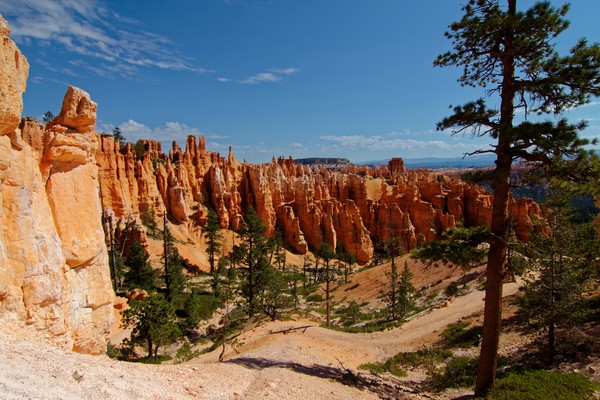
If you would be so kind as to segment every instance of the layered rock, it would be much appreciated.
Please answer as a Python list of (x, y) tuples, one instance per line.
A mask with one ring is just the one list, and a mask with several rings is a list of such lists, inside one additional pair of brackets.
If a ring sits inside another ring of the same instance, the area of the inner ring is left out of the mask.
[[(206, 221), (207, 209), (212, 208), (217, 212), (222, 228), (238, 230), (244, 213), (252, 206), (266, 225), (268, 234), (273, 235), (279, 229), (288, 248), (300, 253), (316, 249), (324, 242), (335, 248), (340, 245), (364, 264), (373, 257), (374, 243), (395, 236), (401, 237), (406, 250), (439, 237), (442, 232), (460, 222), (465, 225), (490, 225), (492, 196), (480, 187), (464, 183), (457, 178), (433, 173), (426, 170), (406, 170), (401, 158), (392, 159), (388, 165), (375, 169), (349, 165), (339, 172), (297, 164), (290, 158), (273, 159), (269, 164), (253, 165), (237, 162), (231, 150), (226, 159), (215, 153), (206, 151), (204, 138), (187, 137), (185, 151), (175, 142), (168, 155), (162, 154), (157, 142), (143, 141), (146, 152), (142, 155), (128, 145), (119, 150), (110, 136), (103, 136), (96, 158), (99, 165), (103, 204), (112, 208), (118, 216), (141, 215), (151, 208), (158, 218), (165, 212), (172, 222), (186, 227), (192, 236), (197, 236)], [(530, 214), (540, 214), (533, 201), (510, 201), (519, 236), (526, 237), (531, 226)]]
[(104, 352), (113, 316), (112, 305), (114, 295), (110, 281), (107, 254), (101, 220), (102, 210), (99, 199), (98, 171), (94, 158), (98, 145), (98, 140), (94, 130), (96, 106), (85, 92), (75, 88), (69, 88), (61, 114), (48, 127), (28, 118), (19, 125), (28, 64), (9, 37), (6, 22), (0, 18), (0, 55), (3, 59), (0, 74), (2, 97), (0, 104), (0, 319), (4, 325), (18, 329), (29, 327), (45, 333), (51, 340), (67, 348), (77, 351), (98, 354)]
[(0, 135), (12, 134), (19, 126), (23, 106), (22, 95), (25, 90), (29, 67), (27, 60), (22, 54), (13, 41), (9, 38), (10, 28), (6, 20), (0, 15), (0, 49), (0, 86)]

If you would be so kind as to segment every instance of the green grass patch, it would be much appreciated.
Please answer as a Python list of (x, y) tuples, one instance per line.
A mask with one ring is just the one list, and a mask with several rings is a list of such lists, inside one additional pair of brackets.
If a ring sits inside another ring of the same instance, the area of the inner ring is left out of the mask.
[(528, 370), (509, 373), (504, 377), (497, 380), (494, 387), (487, 397), (490, 400), (535, 400), (542, 399), (565, 400), (576, 400), (593, 399), (595, 391), (600, 391), (600, 384), (590, 380), (581, 375), (570, 373), (563, 373), (555, 371), (533, 370)]

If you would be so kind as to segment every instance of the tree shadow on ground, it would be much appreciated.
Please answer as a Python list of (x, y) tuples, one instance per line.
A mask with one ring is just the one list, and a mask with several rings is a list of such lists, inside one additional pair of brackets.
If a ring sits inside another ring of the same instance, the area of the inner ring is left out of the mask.
[(371, 373), (364, 373), (348, 369), (343, 367), (339, 368), (314, 364), (310, 365), (305, 365), (293, 362), (279, 361), (262, 358), (242, 357), (237, 357), (226, 362), (239, 365), (249, 369), (260, 370), (268, 368), (283, 368), (291, 370), (297, 373), (334, 381), (345, 385), (372, 392), (382, 399), (410, 399), (412, 395), (418, 394), (425, 399), (434, 398), (425, 394), (422, 390), (409, 388), (401, 385), (396, 379), (389, 376), (383, 376)]

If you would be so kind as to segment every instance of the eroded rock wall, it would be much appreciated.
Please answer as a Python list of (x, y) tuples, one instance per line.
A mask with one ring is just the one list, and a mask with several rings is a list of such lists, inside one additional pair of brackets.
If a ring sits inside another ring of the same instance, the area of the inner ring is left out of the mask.
[(7, 23), (0, 17), (0, 55), (3, 59), (0, 71), (0, 87), (2, 94), (0, 105), (0, 321), (7, 327), (18, 329), (32, 329), (45, 333), (50, 340), (62, 346), (76, 351), (97, 354), (104, 352), (113, 316), (112, 308), (114, 295), (110, 281), (107, 253), (101, 221), (102, 212), (99, 196), (98, 171), (94, 158), (99, 141), (93, 130), (96, 116), (96, 104), (91, 101), (88, 94), (76, 88), (69, 88), (60, 114), (48, 127), (28, 118), (19, 125), (22, 107), (22, 96), (28, 71), (26, 60), (8, 36), (9, 32)]

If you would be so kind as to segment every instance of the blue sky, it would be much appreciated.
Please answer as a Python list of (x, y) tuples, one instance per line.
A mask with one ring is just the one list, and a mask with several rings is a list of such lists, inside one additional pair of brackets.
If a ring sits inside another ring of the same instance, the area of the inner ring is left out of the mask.
[[(207, 136), (207, 149), (225, 154), (231, 145), (237, 159), (257, 163), (270, 161), (273, 156), (313, 157), (345, 157), (354, 162), (391, 158), (456, 157), (486, 145), (486, 141), (435, 131), (435, 123), (451, 112), (447, 108), (485, 95), (481, 89), (461, 88), (456, 82), (459, 70), (431, 66), (436, 55), (450, 49), (450, 42), (442, 36), (448, 25), (461, 17), (461, 1), (439, 0), (171, 0), (0, 0), (0, 13), (10, 22), (13, 38), (31, 63), (23, 115), (40, 117), (48, 110), (58, 114), (68, 84), (87, 90), (99, 105), (97, 130), (108, 132), (118, 125), (130, 141), (149, 137), (163, 142), (166, 150), (174, 139), (183, 144), (188, 134)], [(574, 0), (569, 15), (571, 26), (559, 39), (559, 49), (566, 50), (581, 36), (600, 43), (597, 19), (600, 14), (599, 0)], [(590, 123), (583, 136), (600, 137), (600, 103), (595, 98), (592, 104), (567, 114), (573, 120), (586, 119)], [(533, 3), (519, 0), (521, 9)]]

